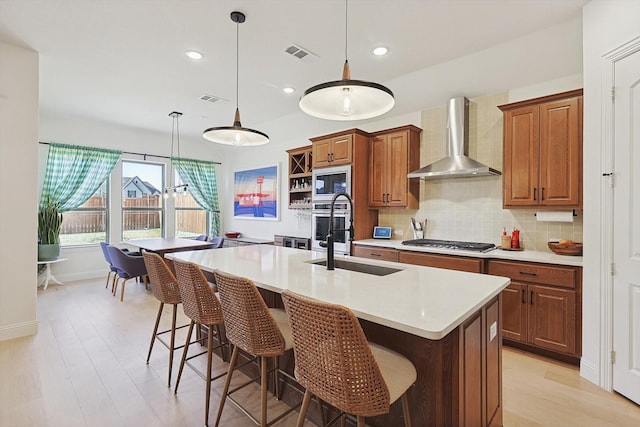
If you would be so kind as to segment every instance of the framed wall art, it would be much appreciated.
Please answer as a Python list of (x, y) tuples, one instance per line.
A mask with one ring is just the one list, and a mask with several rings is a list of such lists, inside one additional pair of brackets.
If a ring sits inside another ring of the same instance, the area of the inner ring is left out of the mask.
[(258, 168), (234, 171), (234, 219), (279, 220), (279, 197), (278, 193), (279, 183), (279, 169), (277, 165)]

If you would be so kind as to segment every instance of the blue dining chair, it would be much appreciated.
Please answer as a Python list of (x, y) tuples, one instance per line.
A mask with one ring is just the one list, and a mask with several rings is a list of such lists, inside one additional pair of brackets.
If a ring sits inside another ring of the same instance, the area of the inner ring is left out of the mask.
[(121, 296), (120, 300), (123, 301), (126, 282), (130, 279), (140, 277), (145, 284), (145, 289), (147, 286), (147, 269), (142, 256), (137, 256), (129, 254), (123, 250), (114, 246), (107, 246), (107, 251), (113, 265), (117, 270), (117, 277), (113, 291), (113, 295), (116, 295), (119, 280), (123, 279), (122, 283)]
[(216, 236), (209, 239), (209, 240), (212, 244), (211, 249), (219, 248), (223, 247), (224, 241), (224, 237), (218, 236)]
[(110, 280), (112, 272), (114, 274), (112, 282), (112, 287), (111, 291), (114, 292), (114, 288), (116, 280), (118, 276), (118, 271), (111, 261), (111, 259), (107, 248), (109, 244), (105, 242), (100, 242), (100, 244), (105, 260), (108, 262), (110, 270), (109, 270), (106, 282), (105, 288), (107, 288)]

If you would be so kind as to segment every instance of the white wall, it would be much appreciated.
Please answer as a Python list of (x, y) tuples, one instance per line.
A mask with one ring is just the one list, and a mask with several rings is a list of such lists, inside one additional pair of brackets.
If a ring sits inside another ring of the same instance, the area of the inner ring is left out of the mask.
[(37, 171), (38, 105), (38, 54), (33, 51), (0, 42), (0, 237), (0, 331), (0, 340), (37, 333), (36, 305), (37, 255), (37, 173), (24, 173), (24, 170)]
[(603, 134), (602, 104), (609, 100), (602, 97), (603, 90), (602, 83), (602, 58), (606, 53), (627, 42), (640, 36), (640, 0), (594, 0), (584, 7), (583, 12), (584, 108), (584, 236), (583, 301), (583, 354), (581, 366), (581, 375), (595, 383), (605, 387), (609, 383), (609, 379), (603, 377), (608, 360), (600, 356), (609, 349), (603, 348), (603, 336), (609, 332), (602, 329), (607, 322), (601, 315), (604, 266), (602, 262), (603, 246), (602, 234), (607, 231), (602, 229), (603, 219), (601, 213), (601, 207), (604, 202), (604, 191), (602, 173), (610, 169), (609, 164), (603, 164), (609, 156), (610, 143)]

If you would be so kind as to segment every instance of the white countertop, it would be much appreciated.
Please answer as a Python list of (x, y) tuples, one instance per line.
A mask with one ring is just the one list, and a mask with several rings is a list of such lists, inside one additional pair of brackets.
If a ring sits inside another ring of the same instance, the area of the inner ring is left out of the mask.
[(516, 251), (508, 251), (500, 249), (496, 249), (488, 252), (476, 252), (472, 251), (438, 248), (433, 248), (403, 245), (401, 240), (366, 239), (352, 242), (357, 245), (375, 246), (409, 251), (472, 257), (477, 258), (503, 259), (508, 260), (534, 262), (581, 267), (583, 264), (583, 260), (582, 256), (567, 256), (559, 255), (549, 252), (543, 252), (530, 250)]
[(314, 259), (325, 259), (325, 254), (312, 251), (266, 245), (256, 245), (231, 248), (192, 251), (167, 254), (167, 258), (184, 260), (196, 263), (204, 270), (211, 272), (216, 269), (252, 279), (258, 287), (279, 293), (286, 289), (322, 301), (344, 305), (349, 308), (360, 318), (433, 340), (441, 339), (498, 294), (511, 282), (508, 278), (397, 263), (351, 257), (335, 256), (359, 263), (399, 268), (401, 271), (385, 276), (378, 276), (339, 269), (328, 271), (326, 267), (305, 262)]

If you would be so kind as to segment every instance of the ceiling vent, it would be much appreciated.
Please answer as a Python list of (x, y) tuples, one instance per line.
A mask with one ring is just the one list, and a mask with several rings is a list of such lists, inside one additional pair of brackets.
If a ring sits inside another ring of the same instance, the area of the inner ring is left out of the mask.
[(225, 99), (218, 97), (212, 95), (204, 94), (199, 97), (200, 101), (201, 100), (212, 103), (215, 103)]
[(307, 49), (295, 44), (292, 44), (283, 51), (288, 54), (302, 61), (302, 62), (309, 63), (313, 61), (319, 57)]

